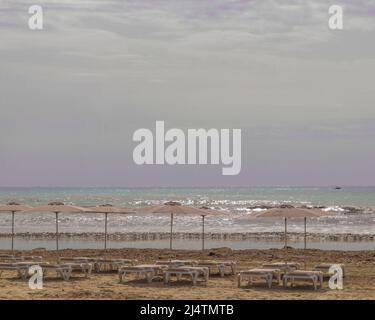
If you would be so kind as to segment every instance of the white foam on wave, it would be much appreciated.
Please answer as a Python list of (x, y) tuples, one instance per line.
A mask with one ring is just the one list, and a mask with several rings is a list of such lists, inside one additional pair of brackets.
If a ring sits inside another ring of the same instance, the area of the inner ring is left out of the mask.
[(346, 211), (342, 208), (338, 206), (330, 206), (332, 207), (327, 207), (322, 209), (322, 211), (329, 212), (329, 211), (338, 212), (342, 212)]

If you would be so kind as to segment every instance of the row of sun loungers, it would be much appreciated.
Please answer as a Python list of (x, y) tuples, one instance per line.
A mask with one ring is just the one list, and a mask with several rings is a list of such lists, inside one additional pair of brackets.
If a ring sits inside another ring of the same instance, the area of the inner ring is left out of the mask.
[(207, 283), (209, 279), (209, 269), (204, 267), (179, 267), (175, 268), (169, 268), (165, 271), (164, 272), (164, 282), (165, 284), (169, 284), (172, 276), (175, 276), (178, 282), (183, 276), (188, 276), (191, 280), (194, 286), (196, 285), (198, 281), (201, 282)]
[[(280, 284), (282, 279), (283, 287), (287, 287), (289, 283), (292, 287), (297, 279), (298, 280), (311, 281), (315, 290), (323, 287), (323, 276), (327, 274), (332, 264), (326, 263), (318, 265), (312, 270), (300, 270), (300, 265), (297, 263), (274, 263), (270, 264), (263, 264), (262, 267), (254, 269), (240, 271), (237, 277), (238, 283), (238, 287), (241, 287), (243, 281), (248, 279), (248, 284), (252, 286), (254, 278), (261, 278), (265, 280), (268, 288), (271, 288), (274, 281)], [(339, 264), (343, 271), (344, 276), (344, 265)]]
[(109, 259), (99, 258), (79, 257), (63, 257), (59, 258), (59, 263), (64, 263), (68, 262), (73, 263), (90, 263), (92, 264), (95, 271), (97, 272), (116, 271), (120, 268), (125, 265), (134, 265), (137, 261), (133, 259)]
[[(198, 283), (207, 283), (210, 275), (216, 272), (222, 277), (228, 274), (237, 274), (238, 287), (241, 287), (244, 281), (248, 281), (251, 286), (256, 278), (264, 279), (268, 288), (271, 288), (274, 283), (281, 284), (285, 287), (294, 285), (295, 281), (302, 280), (307, 281), (311, 281), (315, 290), (322, 287), (323, 281), (323, 276), (327, 274), (332, 264), (328, 263), (324, 263), (316, 266), (313, 270), (301, 270), (301, 265), (298, 263), (287, 263), (283, 262), (277, 263), (267, 263), (258, 268), (243, 270), (237, 273), (237, 265), (235, 261), (194, 260), (159, 260), (152, 264), (143, 264), (137, 265), (137, 260), (129, 259), (109, 259), (89, 257), (60, 257), (57, 264), (42, 262), (42, 257), (36, 256), (10, 256), (0, 255), (0, 277), (3, 271), (16, 271), (18, 277), (25, 280), (29, 275), (29, 268), (33, 265), (41, 266), (45, 278), (49, 273), (54, 272), (64, 280), (69, 280), (73, 272), (78, 272), (87, 277), (91, 276), (92, 271), (98, 272), (109, 271), (118, 271), (120, 284), (128, 274), (136, 274), (137, 278), (143, 277), (149, 283), (156, 279), (163, 280), (165, 284), (169, 284), (173, 277), (178, 281), (183, 278), (191, 281), (194, 286)], [(343, 271), (345, 276), (344, 265), (339, 265)]]
[(0, 255), (0, 261), (3, 262), (10, 262), (23, 261), (27, 261), (42, 262), (43, 258), (40, 256), (23, 256), (5, 255)]
[(237, 263), (234, 261), (224, 261), (202, 260), (159, 260), (154, 263), (158, 264), (172, 266), (176, 267), (183, 266), (201, 267), (205, 267), (209, 269), (209, 273), (212, 274), (216, 271), (223, 277), (227, 274), (236, 274), (237, 267)]
[(98, 258), (76, 257), (72, 258), (64, 257), (59, 258), (59, 263), (53, 264), (42, 262), (42, 257), (28, 256), (29, 257), (21, 256), (0, 256), (0, 277), (2, 272), (6, 270), (10, 271), (13, 270), (17, 272), (18, 277), (26, 280), (29, 275), (29, 268), (33, 265), (37, 265), (42, 268), (43, 276), (46, 277), (51, 272), (55, 272), (65, 280), (69, 280), (73, 272), (80, 272), (86, 277), (90, 276), (93, 269), (97, 272), (118, 270), (123, 266), (136, 263), (136, 260), (124, 259), (108, 259)]
[[(71, 265), (50, 264), (44, 263), (38, 263), (42, 270), (43, 277), (46, 277), (48, 273), (52, 271), (55, 272), (62, 277), (66, 281), (70, 279), (73, 269)], [(24, 280), (28, 279), (29, 273), (29, 268), (36, 263), (0, 263), (0, 276), (4, 270), (12, 270), (17, 271), (18, 277)]]
[(165, 284), (169, 284), (172, 277), (175, 276), (178, 281), (184, 276), (191, 280), (194, 286), (199, 282), (203, 282), (207, 283), (209, 278), (209, 268), (205, 267), (200, 267), (188, 265), (182, 266), (183, 265), (178, 266), (157, 264), (151, 265), (140, 265), (127, 267), (123, 267), (118, 271), (120, 282), (121, 283), (127, 274), (134, 273), (136, 274), (138, 279), (142, 274), (148, 283), (150, 283), (155, 279), (163, 279)]
[(240, 287), (243, 280), (248, 279), (250, 286), (253, 282), (253, 278), (257, 278), (256, 277), (265, 279), (268, 288), (271, 288), (274, 280), (276, 280), (279, 285), (282, 278), (283, 286), (287, 287), (289, 281), (293, 287), (295, 280), (311, 280), (316, 291), (318, 287), (322, 288), (323, 282), (323, 273), (320, 271), (311, 271), (297, 270), (286, 273), (282, 275), (281, 270), (277, 269), (261, 269), (253, 269), (249, 270), (241, 271), (238, 276), (238, 287)]

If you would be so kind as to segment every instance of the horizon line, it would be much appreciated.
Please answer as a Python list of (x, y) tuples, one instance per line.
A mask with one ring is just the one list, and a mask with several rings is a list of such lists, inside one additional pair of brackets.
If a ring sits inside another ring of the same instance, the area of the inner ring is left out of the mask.
[(185, 186), (167, 185), (143, 186), (63, 186), (65, 185), (59, 186), (0, 186), (0, 188), (78, 188), (106, 188), (110, 189), (111, 188), (128, 189), (151, 188), (277, 188), (282, 187), (295, 188), (299, 187), (300, 188), (320, 188), (324, 187), (329, 188), (329, 187), (336, 188), (334, 187), (346, 188), (355, 187), (362, 188), (371, 187), (375, 187), (375, 185), (337, 185), (333, 184), (331, 185), (233, 185), (203, 186), (199, 186), (189, 185)]

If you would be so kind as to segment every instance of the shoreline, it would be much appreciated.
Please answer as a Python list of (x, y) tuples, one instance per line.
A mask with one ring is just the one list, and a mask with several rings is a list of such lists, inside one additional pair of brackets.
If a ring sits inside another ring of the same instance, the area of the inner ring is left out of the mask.
[[(228, 241), (246, 241), (250, 240), (257, 241), (284, 241), (284, 232), (250, 232), (248, 233), (205, 233), (205, 240)], [(345, 233), (341, 234), (311, 233), (307, 233), (307, 241), (352, 242), (375, 242), (375, 234), (359, 234)], [(110, 241), (139, 241), (166, 240), (170, 238), (170, 233), (166, 232), (141, 232), (120, 233), (108, 233), (107, 238)], [(59, 239), (64, 240), (81, 240), (102, 241), (104, 238), (104, 233), (96, 232), (86, 232), (66, 233), (59, 233)], [(55, 232), (38, 232), (36, 233), (16, 233), (14, 239), (35, 240), (51, 240), (55, 239)], [(180, 232), (173, 233), (173, 239), (178, 240), (198, 240), (202, 239), (202, 234), (197, 232), (192, 233)], [(288, 232), (288, 241), (304, 241), (304, 233)], [(0, 239), (11, 239), (11, 233), (0, 233)]]

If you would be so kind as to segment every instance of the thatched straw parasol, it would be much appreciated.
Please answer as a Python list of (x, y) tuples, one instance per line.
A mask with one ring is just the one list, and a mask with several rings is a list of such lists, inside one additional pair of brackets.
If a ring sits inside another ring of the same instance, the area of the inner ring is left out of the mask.
[(205, 208), (198, 208), (190, 206), (182, 205), (181, 203), (173, 201), (169, 201), (161, 205), (152, 205), (137, 209), (137, 212), (141, 213), (164, 214), (170, 214), (171, 219), (170, 222), (170, 249), (172, 249), (173, 229), (173, 221), (174, 215), (200, 215), (202, 218), (202, 250), (204, 250), (204, 222), (205, 216), (210, 215), (218, 215), (223, 213), (216, 210)]
[(56, 250), (59, 250), (58, 225), (58, 214), (61, 213), (65, 212), (74, 213), (80, 213), (88, 211), (88, 210), (82, 207), (75, 206), (71, 205), (66, 205), (62, 202), (51, 202), (51, 203), (37, 207), (36, 207), (23, 211), (28, 213), (35, 212), (51, 212), (55, 213), (56, 235)]
[(95, 213), (104, 213), (105, 215), (105, 236), (104, 247), (106, 250), (107, 246), (107, 227), (108, 215), (109, 213), (114, 214), (126, 214), (135, 213), (135, 211), (131, 209), (125, 208), (117, 208), (110, 204), (106, 204), (102, 205), (98, 205), (100, 206), (85, 208), (89, 211), (86, 212)]
[(26, 210), (31, 208), (31, 206), (26, 205), (22, 205), (16, 202), (9, 202), (8, 204), (4, 205), (0, 205), (0, 212), (11, 212), (12, 216), (12, 228), (11, 243), (11, 247), (12, 253), (14, 250), (14, 234), (15, 236), (14, 227), (14, 223), (15, 213), (17, 212)]
[(256, 215), (256, 217), (273, 218), (283, 218), (285, 223), (284, 238), (285, 243), (284, 245), (287, 249), (287, 218), (304, 218), (304, 247), (306, 250), (307, 240), (306, 224), (307, 218), (317, 218), (328, 215), (327, 213), (321, 210), (316, 209), (300, 208), (273, 208), (262, 212)]

